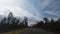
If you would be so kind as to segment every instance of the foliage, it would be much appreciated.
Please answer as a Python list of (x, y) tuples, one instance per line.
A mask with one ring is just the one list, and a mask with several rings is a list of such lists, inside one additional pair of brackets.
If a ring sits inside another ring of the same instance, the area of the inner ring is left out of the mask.
[[(0, 32), (7, 31), (15, 30), (15, 29), (28, 27), (27, 22), (28, 24), (27, 19), (28, 21), (27, 17), (25, 17), (23, 22), (19, 22), (21, 21), (19, 20), (13, 16), (14, 15), (10, 12), (7, 19), (6, 16), (2, 21), (1, 19), (0, 26)], [(24, 23), (25, 23), (25, 24), (24, 25)]]
[[(48, 20), (48, 18), (43, 18), (44, 21), (37, 22), (37, 24), (32, 27), (39, 27), (39, 28), (42, 28), (47, 30), (56, 31), (56, 32), (60, 31), (60, 18), (58, 20), (54, 21), (52, 18), (51, 21)], [(45, 22), (44, 22), (45, 21)]]

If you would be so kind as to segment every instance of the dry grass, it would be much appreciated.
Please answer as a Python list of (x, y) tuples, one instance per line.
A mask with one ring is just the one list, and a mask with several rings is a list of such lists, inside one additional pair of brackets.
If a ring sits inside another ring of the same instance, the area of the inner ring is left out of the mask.
[(9, 31), (11, 32), (6, 32), (0, 33), (1, 34), (19, 34), (25, 30), (23, 29), (16, 29), (18, 30)]
[[(27, 28), (23, 29), (19, 29), (8, 32), (6, 32), (0, 33), (1, 34), (19, 34), (25, 30)], [(45, 29), (35, 28), (31, 28), (34, 29), (41, 30), (47, 32), (49, 31), (43, 30)], [(55, 34), (57, 33), (51, 32), (54, 34)]]

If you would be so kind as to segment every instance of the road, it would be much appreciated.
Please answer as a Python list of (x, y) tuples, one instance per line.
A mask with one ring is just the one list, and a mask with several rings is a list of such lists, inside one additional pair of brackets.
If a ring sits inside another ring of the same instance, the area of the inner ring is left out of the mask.
[(55, 33), (44, 31), (46, 30), (38, 29), (27, 28), (22, 32), (19, 34), (53, 34)]

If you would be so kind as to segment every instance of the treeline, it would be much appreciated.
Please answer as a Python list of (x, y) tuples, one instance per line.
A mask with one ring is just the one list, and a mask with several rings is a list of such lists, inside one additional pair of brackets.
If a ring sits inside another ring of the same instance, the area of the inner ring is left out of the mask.
[(43, 18), (44, 21), (36, 22), (38, 23), (33, 26), (33, 27), (46, 29), (47, 30), (58, 32), (60, 32), (60, 17), (59, 19), (55, 21), (54, 19), (51, 19), (51, 21), (47, 18)]
[(4, 32), (14, 30), (20, 28), (24, 28), (28, 27), (28, 24), (27, 19), (28, 21), (27, 17), (24, 17), (24, 19), (21, 23), (19, 19), (18, 21), (18, 19), (14, 17), (12, 13), (9, 13), (8, 17), (6, 19), (6, 17), (0, 21), (0, 32)]
[[(24, 17), (24, 19), (21, 23), (20, 21), (21, 20), (19, 20), (13, 16), (13, 14), (11, 12), (9, 13), (7, 19), (6, 17), (0, 21), (0, 32), (7, 31), (16, 30), (14, 29), (23, 28), (30, 27), (28, 25), (28, 21), (27, 17)], [(43, 18), (44, 21), (36, 22), (38, 23), (34, 25), (31, 27), (38, 28), (42, 28), (47, 30), (56, 31), (56, 32), (60, 31), (60, 17), (59, 19), (55, 21), (54, 19), (49, 20), (48, 18)]]

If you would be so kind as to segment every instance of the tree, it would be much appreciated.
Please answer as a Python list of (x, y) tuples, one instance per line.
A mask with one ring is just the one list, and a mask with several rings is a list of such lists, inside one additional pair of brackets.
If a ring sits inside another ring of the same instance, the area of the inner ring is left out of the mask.
[(37, 22), (37, 24), (33, 25), (33, 27), (40, 28), (44, 28), (44, 21), (41, 21)]
[(28, 19), (27, 17), (24, 17), (25, 28), (26, 27), (28, 26), (28, 21), (27, 23)]
[(47, 25), (48, 21), (49, 22), (48, 18), (43, 18), (43, 19)]
[(55, 22), (54, 19), (51, 19), (51, 23), (54, 23)]

